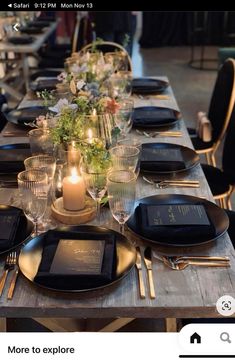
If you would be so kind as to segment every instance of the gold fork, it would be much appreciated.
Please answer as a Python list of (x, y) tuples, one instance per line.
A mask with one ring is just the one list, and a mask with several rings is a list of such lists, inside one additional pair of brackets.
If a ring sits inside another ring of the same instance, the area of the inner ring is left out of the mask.
[(0, 279), (0, 297), (1, 297), (6, 281), (8, 274), (10, 270), (14, 269), (14, 268), (16, 264), (16, 252), (12, 252), (8, 254), (6, 260), (5, 259), (4, 271)]

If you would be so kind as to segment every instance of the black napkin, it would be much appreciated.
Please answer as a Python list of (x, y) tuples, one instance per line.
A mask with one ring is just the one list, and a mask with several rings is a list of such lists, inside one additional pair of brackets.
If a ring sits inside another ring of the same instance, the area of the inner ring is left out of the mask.
[[(111, 282), (115, 274), (116, 266), (116, 244), (115, 235), (111, 233), (102, 234), (97, 232), (90, 232), (88, 233), (68, 231), (62, 232), (63, 231), (51, 230), (45, 236), (44, 243), (44, 247), (42, 255), (42, 259), (37, 273), (34, 280), (37, 283), (51, 288), (65, 290), (79, 290), (99, 287)], [(101, 274), (97, 275), (87, 275), (77, 274), (73, 275), (65, 274), (56, 274), (50, 273), (50, 268), (60, 239), (105, 240), (105, 244)]]
[(56, 86), (59, 82), (57, 78), (52, 78), (54, 79), (47, 79), (37, 80), (30, 85), (31, 89), (35, 91), (41, 91), (45, 89), (50, 90), (52, 90), (56, 88)]
[(10, 37), (7, 39), (8, 41), (9, 42), (16, 45), (31, 44), (34, 40), (34, 38), (30, 36), (23, 35), (21, 36), (14, 36)]
[(36, 118), (41, 115), (46, 115), (47, 111), (47, 108), (45, 107), (30, 107), (32, 108), (27, 108), (17, 109), (10, 112), (7, 115), (8, 120), (11, 121), (15, 122), (17, 119), (17, 123), (24, 123), (35, 121)]
[(19, 172), (25, 169), (23, 162), (26, 158), (31, 156), (31, 154), (30, 149), (22, 149), (16, 148), (14, 149), (12, 145), (12, 148), (6, 149), (0, 149), (0, 172), (2, 173), (15, 172)]
[[(138, 207), (136, 208), (135, 213), (137, 220), (140, 233), (142, 235), (146, 238), (159, 242), (164, 243), (164, 242), (169, 243), (173, 245), (182, 244), (195, 244), (215, 238), (217, 234), (215, 227), (211, 221), (208, 213), (204, 207), (209, 223), (208, 225), (200, 225), (202, 224), (192, 225), (189, 224), (185, 225), (149, 225), (148, 207), (153, 206), (157, 204), (144, 204), (140, 203)], [(203, 205), (203, 203), (195, 203), (198, 205)], [(157, 205), (160, 206), (160, 204)]]
[(20, 217), (22, 212), (20, 209), (12, 208), (10, 209), (5, 209), (7, 210), (2, 209), (0, 213), (0, 230), (1, 228), (0, 237), (0, 251), (4, 251), (9, 249), (14, 246), (15, 242), (17, 242), (17, 239), (15, 239), (16, 232), (19, 225)]
[(160, 124), (168, 124), (177, 120), (174, 110), (166, 108), (148, 107), (140, 107), (134, 109), (133, 118), (133, 123), (135, 126), (139, 126), (152, 125), (152, 126)]
[(157, 148), (145, 147), (143, 144), (142, 148), (141, 157), (140, 169), (143, 171), (160, 172), (177, 171), (185, 169), (185, 163), (182, 156), (180, 149), (178, 148), (161, 149)]

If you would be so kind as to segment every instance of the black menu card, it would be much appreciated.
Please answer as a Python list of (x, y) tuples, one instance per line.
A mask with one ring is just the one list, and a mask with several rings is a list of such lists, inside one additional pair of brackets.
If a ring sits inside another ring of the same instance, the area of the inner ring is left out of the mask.
[(150, 148), (144, 147), (142, 150), (141, 161), (147, 162), (151, 162), (155, 161), (159, 162), (172, 161), (172, 162), (177, 161), (183, 162), (184, 160), (180, 149), (178, 148), (172, 148), (168, 149), (164, 148)]
[(105, 240), (81, 240), (65, 239), (61, 239), (58, 244), (57, 249), (52, 262), (50, 269), (50, 273), (57, 274), (79, 274), (83, 275), (87, 274), (92, 275), (97, 275), (101, 274), (105, 244)]
[(147, 218), (149, 226), (170, 226), (191, 225), (211, 225), (203, 205), (197, 205), (179, 204), (175, 205), (171, 204), (169, 205), (153, 205), (147, 206)]

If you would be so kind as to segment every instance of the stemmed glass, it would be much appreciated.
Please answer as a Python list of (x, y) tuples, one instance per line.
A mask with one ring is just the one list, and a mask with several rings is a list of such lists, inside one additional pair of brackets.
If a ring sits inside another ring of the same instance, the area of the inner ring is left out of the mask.
[(132, 116), (133, 112), (134, 105), (133, 100), (132, 100), (128, 98), (124, 98), (117, 102), (119, 103), (119, 107), (115, 115), (115, 122), (121, 131), (121, 136), (126, 137), (127, 133), (131, 130), (133, 122)]
[(38, 222), (43, 216), (46, 210), (47, 204), (48, 182), (48, 178), (47, 173), (43, 171), (38, 169), (31, 169), (29, 170), (23, 171), (19, 173), (17, 178), (18, 182), (18, 185), (21, 197), (21, 204), (25, 214), (27, 218), (33, 222), (35, 226), (35, 231), (32, 236), (38, 236)]
[(126, 222), (130, 217), (134, 211), (136, 192), (136, 176), (134, 172), (126, 170), (111, 170), (108, 175), (107, 187), (108, 191), (109, 205), (111, 212), (113, 216), (118, 222), (120, 226), (120, 231), (123, 235), (124, 231), (124, 226)]
[(107, 176), (109, 169), (110, 168), (105, 168), (98, 170), (94, 170), (94, 169), (91, 165), (87, 164), (83, 161), (82, 165), (81, 166), (81, 173), (85, 182), (86, 188), (91, 197), (96, 201), (97, 212), (97, 216), (98, 224), (100, 221), (100, 207), (101, 201), (106, 192), (107, 188)]
[(49, 226), (49, 223), (52, 227), (52, 223), (49, 216), (49, 208), (51, 204), (52, 199), (51, 194), (52, 182), (54, 177), (56, 166), (56, 160), (53, 156), (47, 155), (41, 154), (43, 155), (38, 155), (27, 158), (24, 161), (24, 163), (26, 170), (35, 169), (39, 169), (43, 171), (47, 174), (48, 184), (48, 190), (47, 211), (45, 212), (45, 216), (43, 220), (44, 222), (43, 227), (45, 231), (45, 225)]

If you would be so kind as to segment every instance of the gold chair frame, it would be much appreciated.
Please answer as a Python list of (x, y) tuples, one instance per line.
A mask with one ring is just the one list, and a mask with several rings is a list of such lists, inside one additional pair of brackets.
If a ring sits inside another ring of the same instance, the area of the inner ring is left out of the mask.
[[(127, 51), (123, 46), (119, 44), (114, 42), (104, 41), (103, 42), (99, 44), (104, 45), (106, 45), (115, 47), (119, 50), (123, 52), (124, 52), (127, 57), (131, 73), (133, 73), (133, 69), (132, 62), (130, 56)], [(92, 47), (92, 43), (90, 43), (86, 45), (77, 53), (80, 54), (81, 54), (87, 51)]]
[(208, 148), (201, 150), (196, 150), (196, 153), (200, 155), (205, 155), (208, 166), (209, 165), (216, 167), (216, 163), (215, 154), (221, 143), (224, 137), (228, 127), (233, 109), (235, 101), (235, 60), (231, 58), (230, 58), (226, 60), (231, 62), (233, 66), (233, 88), (231, 94), (229, 103), (225, 119), (224, 125), (220, 134), (216, 142), (209, 148)]

